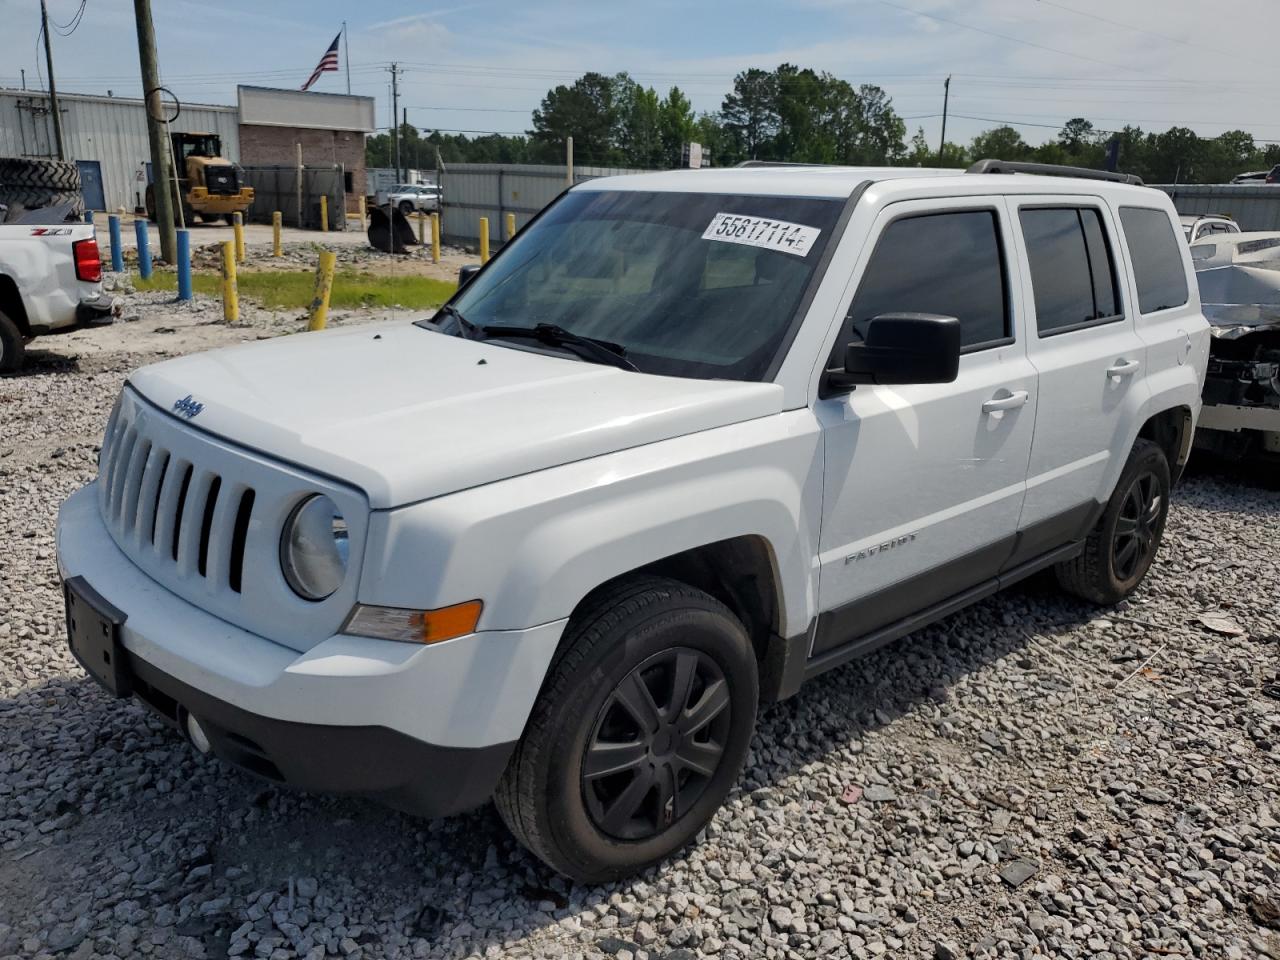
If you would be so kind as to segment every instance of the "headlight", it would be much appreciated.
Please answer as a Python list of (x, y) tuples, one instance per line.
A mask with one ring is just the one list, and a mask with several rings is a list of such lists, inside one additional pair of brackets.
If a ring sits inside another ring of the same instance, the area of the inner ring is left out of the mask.
[(347, 524), (336, 504), (326, 495), (313, 495), (300, 503), (292, 512), (285, 525), (281, 538), (280, 557), (282, 571), (291, 588), (303, 599), (319, 602), (334, 593), (345, 580), (349, 555), (349, 545)]

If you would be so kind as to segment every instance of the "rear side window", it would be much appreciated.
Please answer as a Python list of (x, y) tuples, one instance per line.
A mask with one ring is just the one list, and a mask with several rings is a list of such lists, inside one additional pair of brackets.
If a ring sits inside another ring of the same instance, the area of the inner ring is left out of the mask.
[(1120, 217), (1133, 265), (1140, 310), (1144, 314), (1184, 305), (1188, 299), (1188, 290), (1180, 244), (1166, 213), (1162, 210), (1137, 207), (1120, 207)]
[(892, 313), (916, 312), (958, 317), (962, 331), (962, 347), (974, 347), (1010, 338), (1006, 283), (996, 213), (987, 210), (917, 215), (893, 221), (880, 237), (848, 314), (854, 339), (865, 339), (867, 327), (874, 316)]
[(1028, 208), (1020, 211), (1020, 220), (1027, 247), (1039, 335), (1046, 336), (1120, 318), (1121, 309), (1115, 281), (1114, 265), (1099, 210), (1086, 208)]

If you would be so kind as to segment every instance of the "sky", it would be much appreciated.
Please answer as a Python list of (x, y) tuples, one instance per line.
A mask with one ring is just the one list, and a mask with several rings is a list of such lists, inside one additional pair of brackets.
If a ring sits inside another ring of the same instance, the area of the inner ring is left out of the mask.
[[(715, 111), (739, 70), (790, 62), (885, 88), (911, 133), (921, 126), (932, 144), (938, 140), (945, 77), (952, 76), (947, 138), (964, 144), (981, 131), (1007, 121), (1033, 144), (1052, 138), (1066, 119), (1082, 115), (1104, 130), (1134, 124), (1153, 131), (1181, 124), (1208, 138), (1229, 129), (1248, 129), (1258, 140), (1280, 141), (1280, 112), (1274, 109), (1280, 62), (1273, 52), (1280, 29), (1272, 0), (976, 0), (646, 0), (642, 3), (607, 0), (448, 0), (433, 4), (400, 0), (198, 0), (152, 0), (163, 82), (185, 101), (234, 104), (236, 83), (298, 88), (347, 19), (351, 93), (377, 97), (379, 125), (390, 125), (389, 63), (402, 66), (401, 100), (411, 124), (424, 129), (516, 133), (530, 129), (531, 113), (547, 90), (589, 71), (625, 72), (662, 93), (678, 84), (699, 111)], [(60, 90), (137, 97), (140, 87), (132, 0), (87, 0), (75, 31), (54, 29), (52, 50)], [(0, 86), (44, 83), (38, 0), (0, 0)], [(82, 0), (47, 0), (52, 22), (72, 25)], [(347, 73), (325, 73), (313, 90), (346, 93)]]

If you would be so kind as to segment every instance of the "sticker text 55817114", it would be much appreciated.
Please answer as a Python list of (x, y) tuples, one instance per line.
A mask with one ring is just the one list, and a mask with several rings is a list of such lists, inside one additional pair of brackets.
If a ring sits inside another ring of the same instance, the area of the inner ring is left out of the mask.
[(787, 253), (801, 257), (806, 256), (821, 232), (820, 228), (773, 219), (720, 212), (716, 214), (702, 235), (703, 239), (740, 244)]

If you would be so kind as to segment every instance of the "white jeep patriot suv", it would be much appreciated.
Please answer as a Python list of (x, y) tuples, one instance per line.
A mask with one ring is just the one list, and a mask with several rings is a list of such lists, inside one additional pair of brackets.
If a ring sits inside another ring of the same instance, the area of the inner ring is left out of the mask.
[(364, 793), (427, 815), (446, 815), (494, 798), (505, 823), (529, 849), (559, 871), (586, 882), (627, 875), (679, 850), (706, 824), (739, 777), (759, 705), (795, 695), (804, 681), (1049, 566), (1067, 589), (1098, 604), (1119, 601), (1139, 585), (1160, 544), (1171, 487), (1190, 450), (1210, 338), (1171, 200), (1122, 176), (1078, 171), (1070, 178), (987, 161), (966, 172), (788, 166), (677, 172), (593, 180), (568, 190), (471, 279), (434, 320), (292, 337), (167, 361), (133, 373), (106, 428), (98, 479), (62, 505), (57, 539), (71, 647), (87, 671), (118, 697), (136, 696), (182, 730), (196, 748), (272, 780), (308, 789)]

